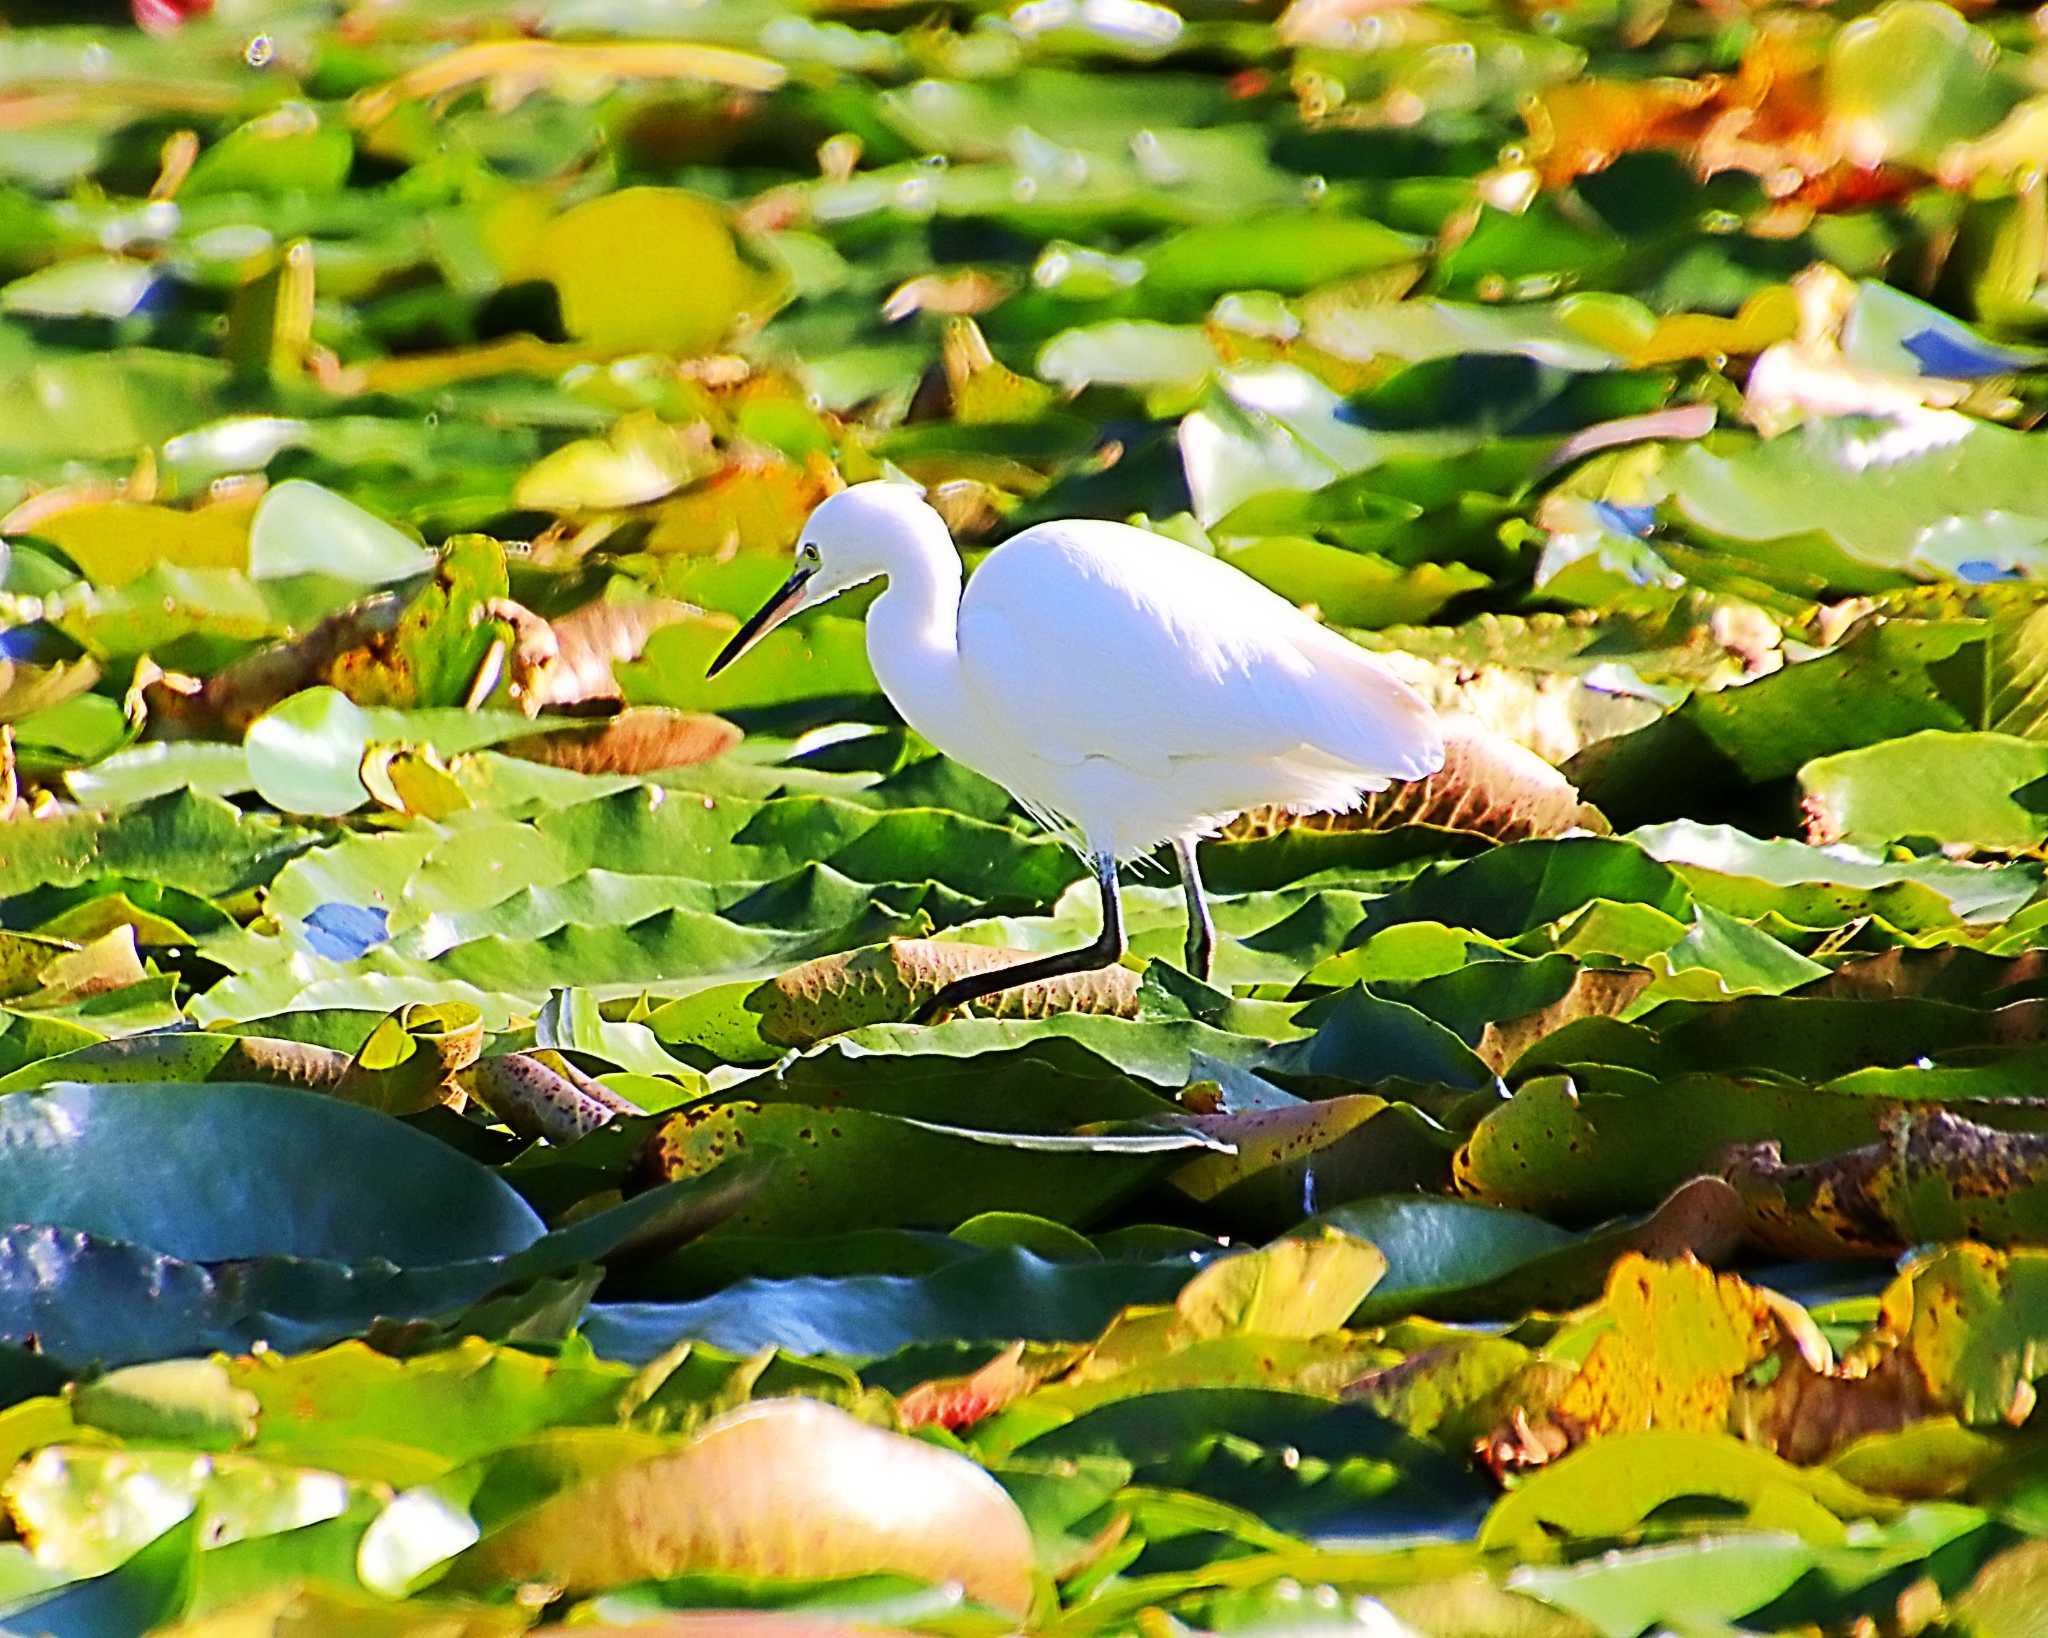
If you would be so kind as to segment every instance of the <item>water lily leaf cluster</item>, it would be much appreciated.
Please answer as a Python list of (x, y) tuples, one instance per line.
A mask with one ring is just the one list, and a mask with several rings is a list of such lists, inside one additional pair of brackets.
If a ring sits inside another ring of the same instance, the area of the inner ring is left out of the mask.
[[(1940, 3), (1568, 6), (1042, 0), (919, 11), (814, 0), (292, 1), (23, 2), (0, 25), (0, 1631), (67, 1635), (574, 1632), (1249, 1633), (1340, 1626), (1395, 1638), (1773, 1633), (2034, 1635), (2048, 1601), (2040, 1377), (2048, 1367), (2048, 591), (2048, 47), (2021, 12)], [(776, 631), (732, 671), (703, 675), (828, 493), (876, 476), (921, 483), (968, 563), (1042, 518), (1118, 518), (1229, 562), (1379, 654), (1443, 713), (1445, 769), (1342, 815), (1252, 810), (1201, 849), (1221, 937), (1209, 980), (1187, 976), (1180, 891), (1134, 867), (1125, 963), (914, 1023), (945, 982), (1093, 938), (1095, 890), (1070, 848), (896, 720), (866, 658), (859, 594)]]

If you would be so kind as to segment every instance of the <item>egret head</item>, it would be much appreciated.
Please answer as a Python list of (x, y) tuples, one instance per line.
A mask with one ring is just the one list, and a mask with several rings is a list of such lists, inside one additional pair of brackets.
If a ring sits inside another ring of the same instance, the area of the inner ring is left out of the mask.
[(885, 574), (902, 561), (906, 550), (919, 550), (934, 529), (949, 555), (953, 549), (944, 523), (913, 486), (888, 480), (858, 484), (825, 499), (809, 516), (800, 534), (793, 573), (767, 602), (742, 625), (710, 665), (706, 676), (716, 675), (783, 621), (848, 589)]

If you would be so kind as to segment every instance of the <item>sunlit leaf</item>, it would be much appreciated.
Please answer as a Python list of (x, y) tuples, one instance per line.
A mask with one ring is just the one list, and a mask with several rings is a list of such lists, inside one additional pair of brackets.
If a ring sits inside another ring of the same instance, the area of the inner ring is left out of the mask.
[[(473, 1587), (552, 1576), (574, 1589), (592, 1590), (690, 1570), (725, 1569), (798, 1576), (891, 1570), (937, 1580), (957, 1579), (979, 1602), (1021, 1616), (1033, 1597), (1033, 1557), (1028, 1531), (1014, 1504), (995, 1482), (966, 1459), (868, 1426), (814, 1400), (771, 1400), (733, 1412), (674, 1451), (574, 1488), (519, 1517), (456, 1561), (451, 1580)], [(785, 1530), (793, 1485), (810, 1517), (837, 1522), (799, 1541)], [(880, 1478), (897, 1503), (885, 1516), (866, 1504)]]

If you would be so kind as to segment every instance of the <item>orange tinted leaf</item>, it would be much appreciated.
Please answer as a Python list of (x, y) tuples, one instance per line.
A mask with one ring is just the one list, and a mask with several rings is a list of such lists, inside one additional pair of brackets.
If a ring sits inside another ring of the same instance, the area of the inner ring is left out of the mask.
[(1076, 1350), (1070, 1347), (1027, 1350), (1027, 1344), (1017, 1341), (972, 1373), (927, 1381), (900, 1397), (897, 1408), (906, 1428), (934, 1425), (957, 1429), (971, 1425), (1028, 1393), (1070, 1362)]
[(642, 1580), (702, 1571), (816, 1579), (891, 1572), (938, 1584), (956, 1580), (974, 1601), (1019, 1618), (1029, 1609), (1035, 1588), (1031, 1535), (1017, 1506), (990, 1475), (962, 1456), (871, 1426), (814, 1399), (758, 1400), (720, 1418), (682, 1446), (664, 1455), (628, 1464), (543, 1502), (456, 1559), (449, 1584), (474, 1589), (535, 1580), (586, 1593)]
[(738, 744), (743, 735), (735, 725), (717, 716), (655, 707), (629, 709), (589, 727), (550, 731), (507, 743), (502, 751), (526, 760), (589, 774), (641, 774), (710, 761)]

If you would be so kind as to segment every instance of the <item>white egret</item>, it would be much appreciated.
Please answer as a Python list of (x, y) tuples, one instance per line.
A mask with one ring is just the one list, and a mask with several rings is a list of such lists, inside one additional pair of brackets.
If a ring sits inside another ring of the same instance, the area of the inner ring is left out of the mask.
[(788, 617), (878, 576), (888, 583), (867, 614), (867, 651), (880, 686), (901, 717), (942, 752), (998, 781), (1048, 827), (1083, 840), (1101, 890), (1103, 931), (1093, 944), (950, 983), (921, 1012), (921, 1020), (1010, 987), (1118, 963), (1125, 951), (1116, 867), (1170, 841), (1178, 858), (1188, 909), (1187, 966), (1206, 979), (1215, 939), (1197, 868), (1194, 843), (1246, 809), (1270, 804), (1302, 811), (1344, 810), (1395, 779), (1424, 778), (1442, 766), (1442, 737), (1432, 709), (1376, 659), (1226, 563), (1137, 528), (1100, 520), (1067, 520), (1028, 527), (990, 553), (962, 591), (962, 564), (945, 522), (910, 485), (877, 480), (830, 496), (807, 519), (789, 580), (741, 627), (708, 668), (713, 676)]

